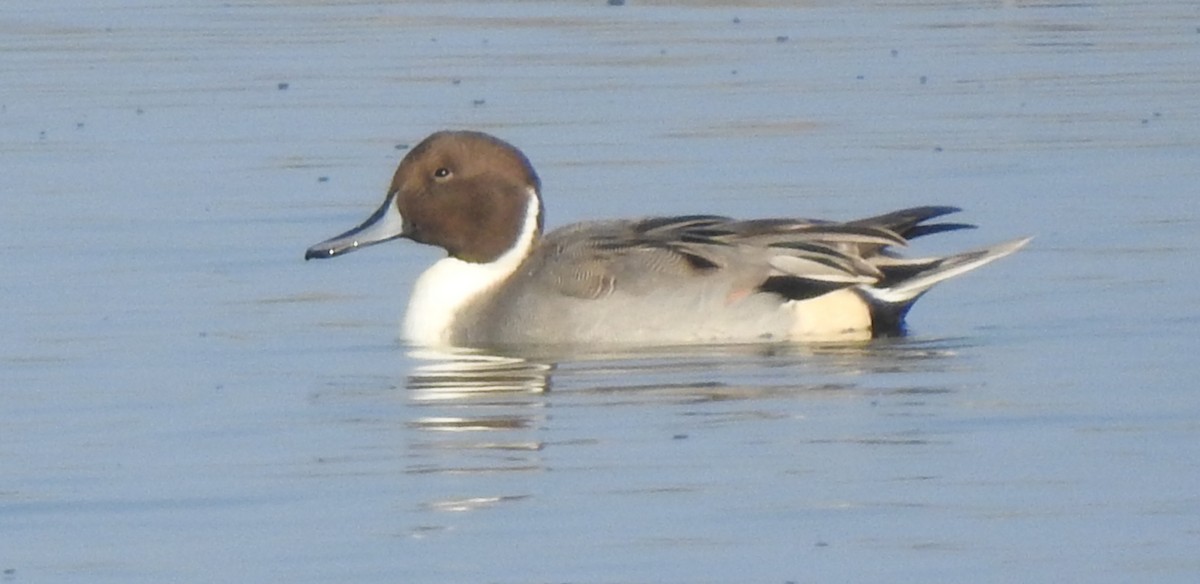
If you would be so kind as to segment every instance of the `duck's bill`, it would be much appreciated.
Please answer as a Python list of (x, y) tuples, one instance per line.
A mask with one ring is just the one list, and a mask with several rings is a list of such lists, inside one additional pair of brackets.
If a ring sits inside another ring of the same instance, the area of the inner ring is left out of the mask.
[(381, 207), (359, 226), (344, 233), (310, 247), (305, 254), (305, 259), (330, 258), (368, 246), (398, 238), (404, 235), (404, 220), (394, 204), (395, 194), (390, 193)]

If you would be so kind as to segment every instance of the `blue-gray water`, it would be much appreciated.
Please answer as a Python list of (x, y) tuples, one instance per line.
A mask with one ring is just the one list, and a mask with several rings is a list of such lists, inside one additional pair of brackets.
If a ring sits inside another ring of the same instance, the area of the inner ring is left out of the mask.
[[(18, 1), (0, 7), (0, 197), (0, 291), (0, 579), (16, 582), (828, 582), (1195, 582), (1200, 572), (1200, 420), (1196, 328), (1200, 321), (1200, 8), (1193, 2), (693, 2), (340, 2)], [(935, 289), (915, 307), (910, 337), (858, 348), (722, 349), (481, 367), (420, 358), (395, 341), (409, 285), (437, 251), (399, 242), (317, 265), (300, 260), (306, 246), (358, 223), (375, 207), (405, 146), (442, 127), (484, 129), (523, 147), (543, 177), (551, 227), (584, 218), (699, 212), (851, 218), (916, 204), (959, 204), (982, 229), (921, 240), (914, 252), (935, 254), (1025, 235), (1038, 236), (1027, 250)]]

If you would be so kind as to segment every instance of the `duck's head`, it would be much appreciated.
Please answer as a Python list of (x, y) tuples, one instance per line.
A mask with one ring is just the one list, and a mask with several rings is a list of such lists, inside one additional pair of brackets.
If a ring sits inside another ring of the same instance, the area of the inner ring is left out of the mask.
[(543, 215), (539, 180), (530, 162), (517, 148), (488, 134), (466, 131), (443, 131), (431, 135), (411, 150), (400, 163), (381, 207), (358, 227), (310, 247), (304, 259), (335, 257), (354, 250), (401, 237), (444, 248), (450, 256), (472, 263), (490, 263), (514, 247), (525, 232), (533, 228), (535, 237), (541, 232)]

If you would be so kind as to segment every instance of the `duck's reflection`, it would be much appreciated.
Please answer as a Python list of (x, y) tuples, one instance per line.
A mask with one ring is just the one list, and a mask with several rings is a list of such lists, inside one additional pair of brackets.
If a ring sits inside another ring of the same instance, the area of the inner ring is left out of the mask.
[[(532, 495), (528, 474), (547, 471), (547, 446), (574, 446), (588, 443), (587, 437), (562, 438), (572, 432), (550, 431), (552, 406), (571, 408), (571, 418), (587, 414), (578, 408), (634, 407), (656, 404), (690, 405), (717, 402), (729, 403), (728, 407), (707, 408), (697, 423), (745, 423), (787, 415), (808, 406), (787, 406), (777, 400), (825, 401), (832, 397), (876, 399), (882, 395), (931, 396), (954, 391), (946, 372), (953, 370), (964, 341), (951, 339), (929, 340), (883, 339), (868, 343), (809, 346), (773, 345), (642, 350), (595, 354), (519, 356), (467, 351), (454, 352), (418, 350), (408, 353), (416, 362), (407, 378), (408, 401), (415, 415), (410, 420), (408, 474), (442, 478), (428, 482), (433, 492), (421, 508), (434, 513), (471, 511), (522, 501)], [(481, 480), (463, 481), (467, 475)]]
[[(499, 473), (527, 473), (541, 470), (543, 466), (539, 453), (544, 445), (539, 436), (545, 421), (545, 393), (549, 387), (551, 364), (526, 359), (468, 351), (457, 352), (416, 350), (409, 354), (417, 362), (407, 379), (409, 401), (420, 414), (408, 422), (409, 427), (418, 431), (409, 444), (412, 461), (406, 469), (409, 474), (436, 475), (493, 475)], [(527, 493), (446, 493), (422, 505), (429, 511), (468, 511), (524, 499)]]
[(417, 402), (459, 400), (492, 397), (507, 394), (539, 394), (549, 389), (549, 377), (554, 364), (539, 362), (528, 358), (497, 355), (474, 351), (462, 351), (458, 352), (417, 349), (408, 354), (418, 362), (407, 382), (411, 399)]

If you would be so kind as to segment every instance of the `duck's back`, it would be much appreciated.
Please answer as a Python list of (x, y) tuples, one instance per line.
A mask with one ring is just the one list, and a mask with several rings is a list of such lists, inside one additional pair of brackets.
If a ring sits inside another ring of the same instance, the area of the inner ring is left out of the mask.
[(932, 206), (911, 208), (846, 223), (800, 219), (736, 220), (718, 216), (701, 215), (580, 223), (547, 234), (511, 277), (467, 308), (455, 324), (454, 343), (471, 346), (514, 344), (668, 344), (853, 339), (903, 332), (905, 316), (911, 304), (933, 285), (1009, 254), (1029, 242), (1023, 239), (944, 257), (903, 258), (889, 250), (916, 237), (971, 227), (960, 223), (928, 223), (958, 208)]
[(785, 340), (793, 326), (784, 307), (791, 298), (763, 290), (763, 283), (780, 270), (771, 263), (780, 252), (744, 230), (750, 223), (713, 216), (676, 217), (582, 223), (564, 227), (547, 235), (533, 253), (500, 289), (468, 310), (457, 329), (457, 341), (470, 345), (525, 343), (654, 344)]

